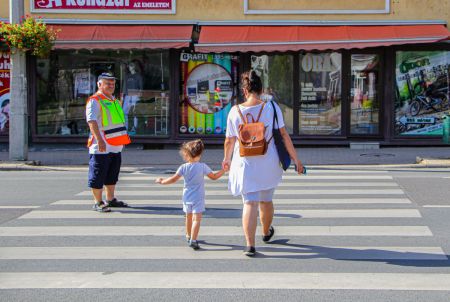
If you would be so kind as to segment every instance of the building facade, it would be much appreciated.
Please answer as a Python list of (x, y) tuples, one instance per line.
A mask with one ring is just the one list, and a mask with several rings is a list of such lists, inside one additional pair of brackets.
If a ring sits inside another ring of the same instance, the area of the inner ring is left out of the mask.
[[(355, 141), (373, 141), (385, 145), (428, 145), (441, 143), (443, 116), (449, 113), (449, 76), (450, 48), (448, 28), (450, 1), (404, 1), (392, 0), (350, 1), (198, 0), (25, 0), (25, 13), (43, 17), (46, 23), (59, 30), (58, 39), (49, 58), (43, 59), (28, 56), (28, 81), (31, 142), (84, 142), (89, 132), (84, 115), (85, 99), (96, 90), (96, 77), (102, 72), (111, 70), (118, 78), (116, 91), (123, 104), (128, 130), (134, 142), (159, 145), (174, 144), (198, 136), (211, 144), (223, 142), (227, 115), (232, 106), (242, 100), (238, 78), (244, 70), (254, 69), (261, 75), (264, 87), (263, 98), (276, 100), (282, 108), (287, 127), (296, 145), (345, 145)], [(0, 140), (8, 141), (8, 109), (9, 57), (7, 49), (0, 50)], [(0, 19), (8, 21), (9, 0), (0, 0)]]

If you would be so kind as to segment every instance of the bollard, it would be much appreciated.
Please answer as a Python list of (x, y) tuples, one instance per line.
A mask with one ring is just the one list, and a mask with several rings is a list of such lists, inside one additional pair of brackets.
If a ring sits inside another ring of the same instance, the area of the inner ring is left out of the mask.
[(444, 144), (450, 144), (450, 138), (449, 140), (450, 134), (450, 115), (444, 115), (443, 118), (443, 137), (442, 139)]

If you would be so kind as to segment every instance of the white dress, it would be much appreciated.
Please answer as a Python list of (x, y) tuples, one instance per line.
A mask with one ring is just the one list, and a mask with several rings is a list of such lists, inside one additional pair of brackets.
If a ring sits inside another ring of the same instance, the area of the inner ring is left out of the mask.
[[(239, 141), (236, 139), (229, 175), (228, 187), (230, 191), (234, 196), (276, 188), (281, 181), (283, 172), (280, 166), (277, 151), (273, 139), (269, 143), (268, 149), (266, 154), (261, 156), (241, 157), (239, 153)], [(227, 122), (226, 137), (234, 137), (238, 138), (238, 134), (239, 125), (244, 123), (234, 105), (228, 116)], [(266, 127), (265, 139), (268, 140), (272, 137), (272, 128), (274, 112), (270, 102), (265, 105), (259, 121), (264, 123)], [(244, 117), (249, 113), (256, 119), (261, 108), (261, 104), (249, 107), (239, 106)], [(284, 121), (281, 110), (278, 105), (274, 102), (277, 112), (278, 124), (278, 128), (284, 127)]]

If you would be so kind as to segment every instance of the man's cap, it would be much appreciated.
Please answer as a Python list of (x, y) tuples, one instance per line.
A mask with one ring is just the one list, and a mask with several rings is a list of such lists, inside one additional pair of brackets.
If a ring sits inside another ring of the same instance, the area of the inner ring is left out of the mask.
[(98, 77), (98, 81), (103, 80), (101, 79), (116, 80), (116, 78), (112, 73), (104, 72), (105, 73), (101, 73)]

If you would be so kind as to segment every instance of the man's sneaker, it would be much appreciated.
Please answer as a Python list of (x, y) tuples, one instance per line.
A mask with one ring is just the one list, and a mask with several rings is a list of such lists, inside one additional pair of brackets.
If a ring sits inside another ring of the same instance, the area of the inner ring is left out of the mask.
[(200, 249), (200, 247), (197, 241), (198, 240), (190, 240), (189, 243), (189, 247), (194, 248), (192, 249), (196, 250)]
[(92, 210), (93, 209), (95, 211), (104, 213), (109, 212), (111, 212), (111, 209), (106, 205), (102, 202), (96, 202), (93, 206)]
[(274, 234), (274, 229), (272, 225), (269, 230), (269, 234), (268, 235), (264, 235), (262, 236), (262, 240), (267, 243), (268, 242), (270, 241)]
[(249, 257), (251, 257), (255, 256), (256, 252), (255, 247), (251, 246), (246, 246), (246, 248), (245, 248), (243, 253), (245, 253), (243, 254)]
[(115, 198), (111, 199), (113, 200), (107, 202), (108, 206), (111, 207), (128, 207), (128, 204), (122, 201), (120, 201)]

